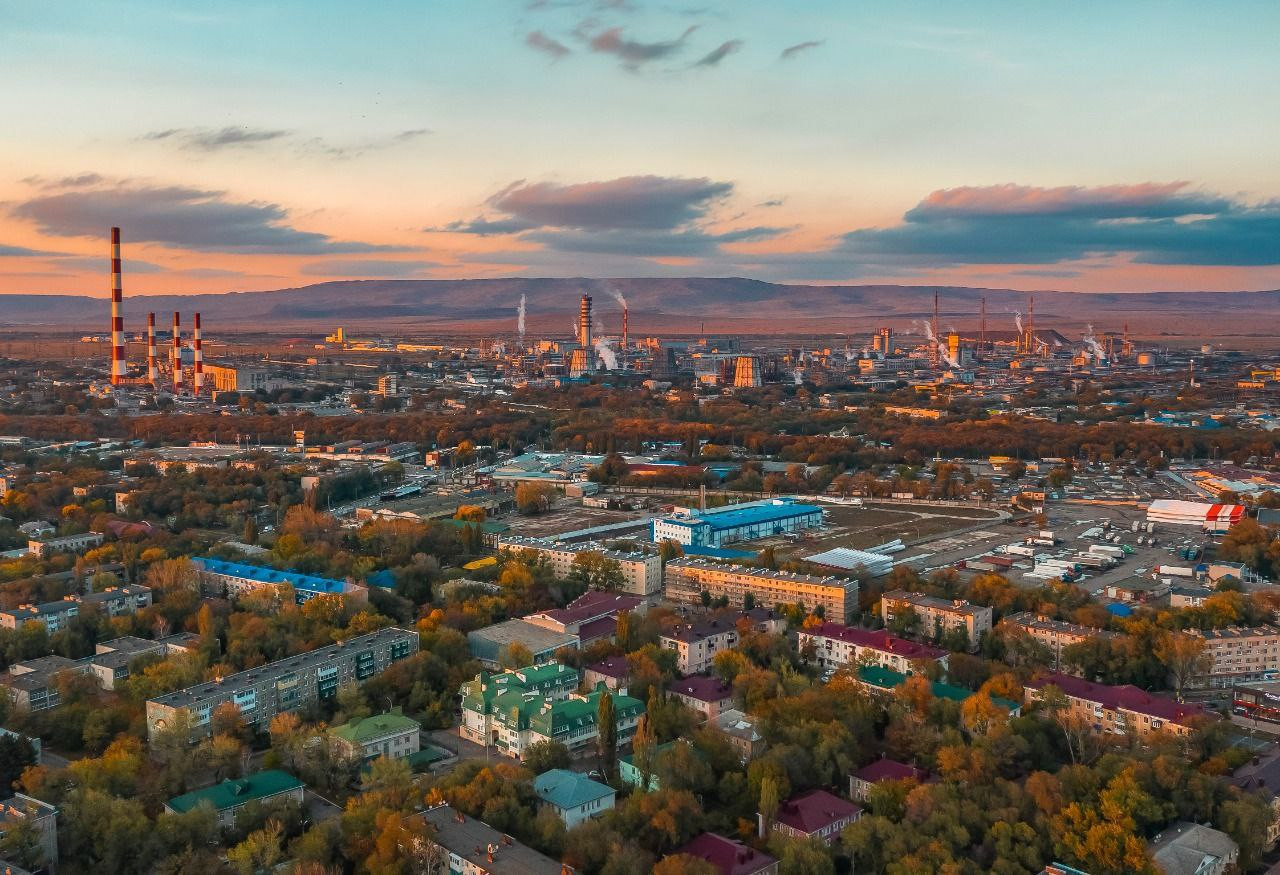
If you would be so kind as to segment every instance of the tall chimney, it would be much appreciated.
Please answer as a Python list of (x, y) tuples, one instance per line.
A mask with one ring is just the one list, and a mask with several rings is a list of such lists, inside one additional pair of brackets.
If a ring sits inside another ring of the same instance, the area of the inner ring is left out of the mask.
[(624, 351), (628, 348), (629, 330), (629, 307), (624, 302), (622, 317), (622, 348)]
[(157, 348), (155, 328), (155, 313), (148, 313), (147, 327), (147, 380), (154, 387), (158, 386), (159, 380), (159, 373), (157, 359)]
[(201, 314), (197, 311), (194, 315), (193, 351), (193, 390), (196, 397), (201, 395), (204, 382), (201, 333)]
[(933, 306), (932, 332), (932, 345), (930, 351), (930, 363), (932, 368), (937, 369), (940, 363), (938, 331), (939, 311), (939, 296), (937, 291), (935, 290)]
[(173, 314), (172, 347), (173, 391), (175, 395), (181, 393), (183, 382), (182, 373), (180, 315), (176, 310)]
[(122, 384), (126, 375), (126, 350), (124, 336), (121, 257), (120, 246), (120, 227), (111, 227), (111, 265), (112, 279), (111, 302), (111, 358), (110, 381), (113, 386)]
[(585, 350), (592, 350), (592, 297), (584, 294), (581, 298), (579, 326), (579, 345)]

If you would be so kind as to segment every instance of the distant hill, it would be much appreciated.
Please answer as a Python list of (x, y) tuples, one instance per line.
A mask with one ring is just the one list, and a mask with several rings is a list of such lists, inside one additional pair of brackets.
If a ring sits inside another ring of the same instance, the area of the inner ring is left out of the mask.
[[(1014, 311), (1026, 313), (1028, 293), (1004, 289), (875, 285), (783, 285), (742, 278), (615, 279), (547, 278), (508, 278), (504, 279), (335, 281), (273, 291), (125, 297), (126, 326), (130, 332), (142, 326), (145, 312), (200, 311), (208, 328), (260, 329), (271, 332), (327, 329), (340, 324), (352, 330), (394, 326), (401, 330), (446, 331), (514, 331), (516, 308), (522, 293), (526, 295), (529, 333), (568, 334), (582, 293), (594, 296), (597, 317), (610, 334), (619, 331), (621, 318), (614, 291), (629, 301), (632, 334), (706, 331), (863, 333), (882, 323), (905, 331), (912, 321), (931, 317), (935, 289), (940, 299), (940, 327), (977, 325), (980, 298), (986, 297), (987, 325), (994, 329), (1012, 328)], [(1084, 293), (1035, 291), (1036, 325), (1097, 323), (1098, 330), (1116, 330), (1127, 320), (1138, 333), (1202, 333), (1213, 330), (1261, 334), (1280, 317), (1280, 291), (1213, 293), (1181, 292), (1133, 293)], [(107, 329), (107, 300), (74, 295), (0, 295), (0, 329)]]

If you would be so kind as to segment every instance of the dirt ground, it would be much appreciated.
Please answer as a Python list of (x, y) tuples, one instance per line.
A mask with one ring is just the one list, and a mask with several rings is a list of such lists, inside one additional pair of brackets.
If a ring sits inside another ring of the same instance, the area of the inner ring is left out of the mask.
[(866, 548), (880, 545), (900, 537), (907, 542), (942, 535), (987, 521), (997, 525), (999, 518), (996, 512), (976, 507), (953, 507), (929, 504), (895, 505), (873, 505), (865, 507), (825, 506), (828, 513), (826, 530), (799, 541), (792, 541), (782, 537), (768, 538), (747, 546), (735, 544), (736, 549), (759, 549), (772, 545), (779, 556), (798, 557), (839, 547)]

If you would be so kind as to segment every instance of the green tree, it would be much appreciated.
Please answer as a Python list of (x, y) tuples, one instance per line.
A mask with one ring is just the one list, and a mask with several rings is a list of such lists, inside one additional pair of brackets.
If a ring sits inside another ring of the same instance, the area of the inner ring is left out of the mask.
[(606, 691), (599, 697), (597, 713), (598, 746), (600, 767), (607, 780), (611, 780), (615, 770), (617, 751), (617, 733), (615, 704), (610, 693)]
[(244, 840), (229, 850), (227, 856), (229, 861), (241, 875), (257, 875), (262, 872), (271, 872), (283, 857), (283, 826), (280, 821), (272, 819), (263, 828), (250, 833)]
[(598, 551), (585, 551), (577, 554), (572, 562), (569, 573), (569, 579), (583, 585), (589, 589), (612, 591), (619, 589), (625, 583), (621, 565), (618, 561)]
[(572, 762), (570, 753), (567, 747), (562, 743), (548, 739), (536, 742), (528, 746), (525, 750), (522, 757), (525, 766), (536, 775), (541, 774), (552, 769), (568, 769)]

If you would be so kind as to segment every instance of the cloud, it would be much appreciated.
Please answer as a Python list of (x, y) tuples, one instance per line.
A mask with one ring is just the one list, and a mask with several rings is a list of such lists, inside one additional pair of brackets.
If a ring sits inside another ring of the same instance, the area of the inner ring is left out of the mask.
[(590, 38), (588, 44), (592, 52), (617, 56), (625, 68), (635, 70), (647, 63), (669, 57), (681, 51), (688, 37), (698, 28), (694, 25), (686, 29), (680, 37), (669, 40), (654, 42), (644, 42), (627, 38), (620, 27), (609, 28)]
[(549, 56), (554, 60), (558, 60), (570, 54), (571, 50), (561, 42), (548, 36), (540, 30), (536, 30), (527, 34), (525, 40), (526, 45)]
[(277, 204), (229, 200), (225, 192), (180, 186), (146, 186), (126, 182), (106, 187), (37, 196), (12, 207), (13, 216), (33, 222), (43, 234), (62, 237), (102, 237), (111, 225), (123, 226), (125, 239), (203, 251), (296, 254), (351, 253), (397, 251), (401, 249), (359, 242), (338, 241), (325, 234), (298, 230), (287, 223), (288, 211)]
[(18, 257), (41, 256), (52, 256), (57, 255), (57, 253), (35, 250), (25, 247), (4, 244), (0, 242), (0, 257)]
[[(60, 257), (50, 263), (56, 267), (81, 272), (95, 272), (105, 274), (110, 270), (110, 261), (104, 252), (104, 256), (70, 256)], [(131, 274), (156, 274), (166, 272), (167, 268), (154, 263), (126, 257), (122, 259), (122, 271), (126, 278)]]
[(488, 236), (513, 234), (530, 229), (537, 226), (525, 221), (511, 218), (492, 220), (482, 216), (468, 221), (458, 220), (442, 226), (430, 227), (423, 229), (428, 232), (441, 232), (470, 234), (483, 237)]
[(744, 44), (742, 40), (734, 39), (725, 42), (692, 65), (698, 67), (706, 67), (717, 66), (724, 58), (740, 49)]
[(1050, 188), (1016, 185), (953, 188), (935, 191), (904, 214), (904, 223), (890, 228), (860, 229), (844, 235), (835, 251), (862, 262), (879, 265), (945, 266), (967, 264), (1052, 264), (1099, 256), (1129, 255), (1135, 263), (1174, 265), (1255, 266), (1280, 264), (1280, 200), (1253, 204), (1221, 195), (1192, 190), (1186, 181), (1091, 187), (1071, 186)]
[(703, 217), (714, 203), (728, 196), (733, 190), (732, 183), (714, 181), (708, 178), (661, 177), (649, 175), (625, 177), (612, 180), (565, 185), (550, 182), (527, 184), (515, 183), (492, 197), (488, 205), (532, 227), (547, 226), (586, 229), (632, 228), (637, 229), (673, 229)]
[(524, 235), (521, 239), (539, 244), (556, 251), (589, 254), (623, 255), (649, 258), (662, 257), (704, 257), (716, 254), (722, 244), (759, 241), (777, 236), (789, 229), (767, 227), (753, 227), (715, 234), (695, 227), (674, 231), (662, 230), (610, 229), (606, 231), (559, 230), (541, 230)]
[(301, 154), (319, 155), (339, 160), (345, 160), (359, 157), (365, 154), (389, 149), (409, 143), (431, 134), (433, 130), (426, 128), (415, 128), (347, 144), (335, 143), (319, 136), (300, 141), (297, 145), (297, 151)]
[(824, 44), (825, 40), (808, 40), (787, 47), (782, 50), (780, 54), (780, 60), (790, 60), (802, 53), (815, 48), (819, 47)]
[(300, 273), (310, 276), (383, 278), (388, 277), (404, 277), (417, 275), (423, 270), (438, 266), (435, 262), (418, 260), (337, 259), (305, 264), (300, 268)]
[(247, 126), (228, 126), (220, 128), (190, 127), (186, 128), (174, 128), (150, 132), (142, 136), (142, 140), (161, 141), (167, 140), (179, 143), (181, 147), (201, 151), (214, 151), (230, 147), (251, 147), (287, 137), (292, 133), (286, 130), (255, 128)]

